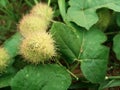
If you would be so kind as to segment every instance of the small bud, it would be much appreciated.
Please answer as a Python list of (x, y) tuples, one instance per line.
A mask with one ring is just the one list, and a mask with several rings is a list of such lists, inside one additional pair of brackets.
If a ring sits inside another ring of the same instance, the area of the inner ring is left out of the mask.
[(42, 17), (46, 19), (48, 20), (46, 21), (48, 21), (52, 20), (53, 16), (53, 12), (51, 6), (50, 8), (47, 4), (41, 3), (37, 4), (36, 4), (31, 11), (31, 14), (36, 15), (40, 16), (38, 17)]
[(10, 57), (5, 49), (0, 47), (0, 73), (3, 73), (8, 65), (9, 63), (9, 61)]
[(28, 15), (24, 16), (22, 20), (20, 22), (18, 27), (20, 31), (20, 33), (24, 36), (25, 36), (29, 33), (33, 33), (35, 30), (35, 32), (38, 31), (46, 31), (48, 26), (48, 22), (43, 18), (40, 18), (36, 16), (29, 14), (31, 15)]
[(27, 61), (33, 63), (33, 64), (37, 64), (41, 62), (43, 63), (48, 60), (52, 58), (52, 57), (56, 55), (54, 43), (54, 41), (51, 36), (51, 35), (45, 32), (35, 32), (37, 33), (32, 34), (34, 33), (29, 34), (23, 41), (21, 45), (21, 49), (20, 52), (24, 57), (24, 59), (25, 57)]

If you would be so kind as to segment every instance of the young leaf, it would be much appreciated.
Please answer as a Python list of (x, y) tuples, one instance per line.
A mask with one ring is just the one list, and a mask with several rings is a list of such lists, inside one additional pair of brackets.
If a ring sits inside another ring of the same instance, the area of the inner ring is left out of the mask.
[(56, 41), (56, 43), (59, 49), (60, 49), (59, 51), (66, 60), (71, 63), (75, 61), (80, 61), (81, 63), (81, 67), (82, 71), (86, 78), (92, 82), (99, 82), (103, 81), (106, 73), (107, 66), (107, 62), (109, 51), (109, 49), (101, 44), (102, 43), (106, 40), (106, 37), (103, 32), (100, 31), (95, 28), (91, 28), (91, 30), (87, 31), (85, 29), (81, 28), (77, 28), (69, 27), (67, 25), (57, 22), (59, 23), (54, 23), (50, 31), (51, 31), (51, 34), (53, 34), (53, 37)]
[(71, 77), (68, 72), (67, 72), (65, 68), (62, 67), (55, 64), (51, 65), (53, 64), (49, 64), (47, 65), (41, 65), (34, 67), (36, 66), (26, 66), (23, 70), (19, 71), (15, 77), (13, 79), (11, 83), (12, 90), (67, 90), (68, 86), (69, 87), (71, 83)]
[(4, 46), (3, 44), (4, 47), (8, 52), (11, 57), (13, 57), (17, 55), (19, 51), (19, 47), (21, 43), (22, 39), (22, 37), (20, 33), (16, 33), (16, 34), (12, 36), (12, 37), (5, 41)]
[(97, 9), (105, 7), (111, 9), (115, 11), (120, 12), (120, 0), (71, 0), (69, 1), (70, 7), (68, 10), (68, 14), (67, 12), (68, 18), (69, 20), (74, 22), (80, 26), (84, 27), (89, 30), (90, 27), (98, 21), (98, 15), (97, 17), (96, 11)]
[(118, 34), (114, 37), (113, 42), (113, 49), (115, 53), (118, 60), (120, 60), (120, 34)]

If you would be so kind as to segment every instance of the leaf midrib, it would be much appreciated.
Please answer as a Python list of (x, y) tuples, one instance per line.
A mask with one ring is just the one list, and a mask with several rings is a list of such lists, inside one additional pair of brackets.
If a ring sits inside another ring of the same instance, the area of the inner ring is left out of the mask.
[(70, 49), (71, 53), (75, 56), (74, 57), (78, 58), (77, 57), (74, 52), (65, 41), (62, 37), (60, 37), (59, 33), (58, 35), (59, 37), (63, 42), (66, 47)]

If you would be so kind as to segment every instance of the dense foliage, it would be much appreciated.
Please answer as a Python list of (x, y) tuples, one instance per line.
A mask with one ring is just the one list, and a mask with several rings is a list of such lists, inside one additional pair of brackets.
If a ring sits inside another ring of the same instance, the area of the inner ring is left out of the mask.
[(112, 88), (115, 90), (120, 89), (120, 35), (119, 31), (120, 27), (120, 0), (0, 0), (0, 62), (0, 88), (8, 90), (57, 90), (81, 90), (85, 89), (90, 90), (102, 90)]

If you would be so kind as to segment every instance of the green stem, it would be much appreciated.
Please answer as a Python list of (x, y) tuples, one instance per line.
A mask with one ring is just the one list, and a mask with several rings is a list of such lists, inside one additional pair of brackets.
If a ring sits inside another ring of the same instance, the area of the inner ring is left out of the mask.
[(49, 20), (53, 23), (56, 23), (58, 21), (53, 20)]
[(31, 7), (34, 6), (27, 0), (24, 1)]
[(38, 4), (38, 1), (36, 0), (33, 1), (35, 2), (33, 3)]
[(51, 2), (51, 0), (48, 0), (48, 6), (50, 6)]
[(115, 32), (110, 32), (104, 33), (107, 35), (111, 35), (115, 34), (120, 33), (119, 31)]
[(70, 69), (70, 67), (67, 61), (63, 59), (65, 63), (66, 64), (68, 69)]
[[(77, 81), (79, 79), (76, 75), (71, 72), (70, 70), (66, 69), (69, 74), (71, 74)], [(58, 64), (63, 67), (63, 66), (58, 60), (57, 62)]]
[(79, 80), (79, 78), (69, 70), (67, 68), (67, 72), (71, 74), (76, 80)]
[(106, 76), (106, 79), (120, 79), (120, 76)]
[(71, 71), (74, 71), (77, 67), (79, 64), (79, 62), (76, 63), (76, 64), (72, 66)]

